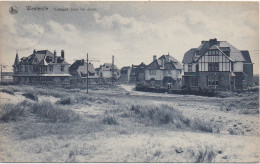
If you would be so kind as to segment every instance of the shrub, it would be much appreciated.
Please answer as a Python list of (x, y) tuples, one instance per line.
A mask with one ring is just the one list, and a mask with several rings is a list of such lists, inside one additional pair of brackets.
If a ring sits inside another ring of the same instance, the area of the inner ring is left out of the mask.
[(196, 160), (195, 162), (197, 163), (208, 162), (212, 162), (212, 160), (216, 157), (216, 153), (215, 152), (212, 148), (206, 147), (206, 148), (199, 150), (197, 155)]
[(204, 121), (203, 121), (199, 119), (190, 119), (184, 116), (181, 112), (174, 108), (167, 105), (155, 106), (145, 105), (147, 106), (141, 105), (133, 105), (129, 108), (131, 112), (129, 113), (124, 112), (121, 116), (122, 117), (130, 117), (130, 116), (139, 118), (140, 121), (146, 123), (144, 124), (153, 125), (158, 125), (173, 124), (176, 128), (181, 129), (188, 129), (205, 132), (212, 133), (219, 133), (219, 128), (217, 124), (213, 124), (212, 122)]
[(60, 100), (56, 102), (56, 104), (67, 105), (71, 104), (71, 100), (68, 96), (68, 98), (65, 98)]
[(192, 125), (193, 129), (200, 130), (198, 131), (213, 133), (214, 130), (212, 129), (214, 128), (211, 122), (202, 121), (198, 119), (195, 119), (192, 123)]
[(14, 95), (14, 92), (12, 90), (6, 89), (2, 89), (1, 91), (0, 89), (1, 92), (6, 93), (12, 95)]
[(259, 114), (259, 109), (256, 109), (244, 108), (245, 109), (241, 109), (239, 113), (242, 114), (251, 114), (252, 115)]
[(7, 122), (11, 121), (15, 121), (19, 118), (18, 117), (23, 115), (24, 113), (25, 108), (28, 106), (29, 102), (25, 100), (26, 101), (21, 102), (17, 104), (5, 104), (0, 108), (2, 109), (0, 115), (1, 115), (0, 118), (2, 121)]
[(159, 125), (172, 123), (176, 125), (177, 128), (180, 128), (185, 126), (189, 124), (190, 120), (186, 118), (177, 110), (167, 105), (162, 105), (158, 107), (156, 106), (148, 106), (132, 105), (130, 109), (133, 113), (136, 116), (144, 121), (148, 124), (157, 124)]
[(67, 109), (63, 108), (60, 106), (55, 106), (49, 101), (44, 101), (40, 103), (34, 103), (31, 108), (32, 112), (33, 113), (38, 115), (39, 117), (48, 119), (52, 122), (69, 122), (74, 121), (79, 119), (79, 115), (77, 115), (74, 111)]
[(21, 95), (23, 95), (23, 96), (31, 100), (36, 101), (38, 102), (38, 98), (36, 94), (32, 93), (25, 93)]
[(105, 124), (112, 125), (117, 125), (118, 124), (114, 116), (112, 116), (108, 114), (106, 114), (103, 119), (103, 123)]

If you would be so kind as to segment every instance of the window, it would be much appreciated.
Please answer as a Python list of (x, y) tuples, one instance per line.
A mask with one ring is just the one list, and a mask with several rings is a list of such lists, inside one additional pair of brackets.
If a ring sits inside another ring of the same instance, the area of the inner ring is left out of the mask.
[(49, 71), (52, 72), (53, 70), (53, 65), (50, 65), (49, 67)]
[(19, 66), (19, 72), (22, 73), (22, 66)]
[(171, 70), (168, 70), (168, 74), (171, 74)]
[(219, 51), (217, 50), (210, 50), (209, 52), (208, 50), (208, 55), (211, 56), (215, 56), (219, 55)]
[(198, 86), (198, 78), (196, 77), (191, 77), (191, 86)]
[(228, 56), (230, 56), (230, 51), (224, 51), (223, 53), (227, 55)]
[(128, 71), (126, 70), (121, 70), (121, 74), (127, 74)]
[(208, 86), (218, 86), (218, 77), (216, 76), (208, 76)]
[(188, 64), (188, 72), (192, 72), (192, 64)]
[(208, 63), (208, 71), (219, 71), (219, 63)]
[(231, 62), (231, 71), (233, 71), (233, 62)]
[(25, 73), (28, 73), (28, 68), (29, 67), (25, 66)]
[(150, 70), (150, 75), (156, 75), (156, 70)]
[(64, 66), (61, 66), (61, 71), (64, 71)]

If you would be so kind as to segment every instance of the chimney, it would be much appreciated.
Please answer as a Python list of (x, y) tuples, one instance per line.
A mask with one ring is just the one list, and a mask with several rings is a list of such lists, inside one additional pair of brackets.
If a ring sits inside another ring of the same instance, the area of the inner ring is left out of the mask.
[(214, 39), (210, 39), (209, 41), (210, 47), (216, 44), (217, 44), (217, 39), (215, 37)]
[(170, 56), (168, 51), (168, 55), (164, 56), (166, 57), (166, 61), (169, 62), (169, 56)]
[(37, 53), (36, 52), (35, 48), (33, 51), (33, 54)]
[(56, 50), (54, 50), (54, 63), (56, 63)]
[(153, 61), (157, 60), (156, 59), (156, 55), (153, 56)]
[(64, 50), (61, 50), (61, 56), (64, 60), (65, 59), (64, 56), (65, 58), (64, 54)]
[(161, 61), (162, 62), (161, 65), (163, 69), (164, 67), (164, 58), (162, 58)]

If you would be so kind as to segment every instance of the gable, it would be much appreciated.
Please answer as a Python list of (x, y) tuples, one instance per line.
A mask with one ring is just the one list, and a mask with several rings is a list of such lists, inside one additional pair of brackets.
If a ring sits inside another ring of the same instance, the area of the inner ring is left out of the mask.
[(252, 63), (251, 58), (249, 52), (250, 51), (241, 51), (242, 54), (245, 60), (245, 63)]
[(187, 64), (188, 63), (192, 63), (193, 61), (194, 52), (197, 50), (194, 48), (192, 49), (191, 49), (185, 53), (183, 58), (182, 63)]
[(153, 70), (160, 69), (160, 65), (159, 65), (157, 60), (154, 61), (148, 65), (145, 69), (149, 70)]

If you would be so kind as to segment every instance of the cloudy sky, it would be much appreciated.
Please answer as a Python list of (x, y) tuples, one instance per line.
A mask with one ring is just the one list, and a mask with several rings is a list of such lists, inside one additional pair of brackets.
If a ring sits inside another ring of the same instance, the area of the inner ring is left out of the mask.
[[(0, 2), (1, 9), (0, 22), (0, 64), (5, 64), (12, 65), (14, 61), (16, 51), (17, 49), (20, 57), (27, 56), (31, 54), (34, 49), (38, 50), (47, 49), (51, 51), (57, 50), (59, 56), (61, 50), (65, 49), (65, 57), (68, 62), (72, 64), (75, 59), (81, 59), (86, 58), (87, 51), (90, 57), (93, 61), (95, 68), (104, 63), (108, 63), (112, 61), (112, 55), (115, 55), (115, 64), (119, 67), (135, 64), (139, 64), (142, 62), (149, 64), (152, 60), (153, 55), (160, 56), (169, 53), (181, 62), (185, 52), (191, 48), (195, 48), (199, 46), (202, 40), (208, 40), (211, 38), (227, 41), (240, 50), (249, 50), (254, 64), (254, 73), (258, 73), (259, 53), (259, 27), (258, 2)], [(48, 11), (28, 11), (25, 6), (38, 7), (48, 7)], [(57, 8), (78, 8), (79, 11), (55, 11)], [(10, 6), (17, 6), (18, 10), (18, 14), (10, 14), (9, 11)], [(85, 11), (79, 9), (84, 7)]]

